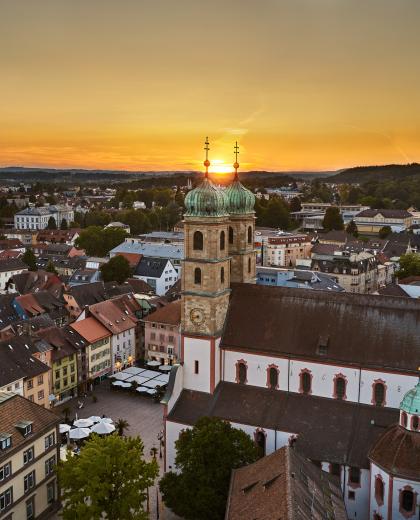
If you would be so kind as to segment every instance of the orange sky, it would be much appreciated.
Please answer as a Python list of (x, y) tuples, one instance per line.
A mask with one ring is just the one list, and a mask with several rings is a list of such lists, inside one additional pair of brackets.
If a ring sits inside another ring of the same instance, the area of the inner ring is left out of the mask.
[(420, 0), (21, 0), (0, 0), (0, 165), (11, 165), (129, 169), (201, 169), (204, 137), (208, 134), (211, 142), (210, 160), (231, 164), (233, 143), (239, 140), (241, 169), (299, 170), (304, 169), (332, 169), (361, 164), (420, 161)]

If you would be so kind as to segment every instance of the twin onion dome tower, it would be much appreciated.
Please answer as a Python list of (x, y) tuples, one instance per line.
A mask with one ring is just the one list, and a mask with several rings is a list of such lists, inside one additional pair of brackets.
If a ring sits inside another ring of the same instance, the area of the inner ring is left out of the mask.
[(213, 217), (235, 215), (254, 214), (255, 197), (253, 193), (243, 186), (239, 180), (237, 171), (239, 167), (238, 158), (239, 148), (237, 142), (234, 147), (235, 153), (235, 162), (233, 166), (235, 170), (234, 179), (225, 191), (219, 188), (209, 179), (208, 170), (210, 163), (208, 158), (209, 146), (208, 138), (206, 138), (205, 145), (206, 157), (204, 164), (206, 171), (203, 182), (196, 188), (190, 191), (185, 198), (186, 211), (185, 216), (204, 217)]

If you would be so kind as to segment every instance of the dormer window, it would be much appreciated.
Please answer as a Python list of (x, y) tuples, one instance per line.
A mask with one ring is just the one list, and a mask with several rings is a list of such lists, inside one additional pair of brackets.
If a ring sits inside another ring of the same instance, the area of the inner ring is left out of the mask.
[(0, 433), (0, 450), (5, 450), (11, 447), (12, 441), (11, 435), (9, 434), (4, 433)]
[(33, 427), (33, 423), (30, 421), (19, 421), (15, 426), (20, 432), (24, 437), (25, 437), (31, 434), (33, 430), (32, 427)]

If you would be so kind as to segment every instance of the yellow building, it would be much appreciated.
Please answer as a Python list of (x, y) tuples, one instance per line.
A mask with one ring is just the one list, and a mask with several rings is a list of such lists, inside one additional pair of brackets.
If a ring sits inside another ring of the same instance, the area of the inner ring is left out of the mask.
[(0, 519), (5, 520), (12, 520), (43, 518), (58, 510), (59, 504), (56, 477), (54, 468), (59, 458), (58, 432), (57, 427), (59, 419), (54, 413), (14, 393), (0, 393)]

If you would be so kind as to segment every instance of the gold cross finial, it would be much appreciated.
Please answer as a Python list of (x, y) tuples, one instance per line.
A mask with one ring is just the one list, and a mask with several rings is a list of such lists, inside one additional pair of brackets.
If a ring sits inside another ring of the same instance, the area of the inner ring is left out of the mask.
[(238, 178), (238, 174), (237, 171), (239, 167), (238, 158), (239, 151), (239, 147), (237, 141), (236, 142), (234, 147), (235, 161), (234, 165), (235, 173), (235, 178)]
[(206, 172), (205, 176), (208, 177), (208, 167), (210, 166), (210, 162), (208, 158), (208, 153), (210, 149), (209, 146), (209, 142), (208, 137), (206, 137), (204, 151), (205, 149), (206, 154), (206, 158), (204, 162), (204, 166), (206, 167)]

